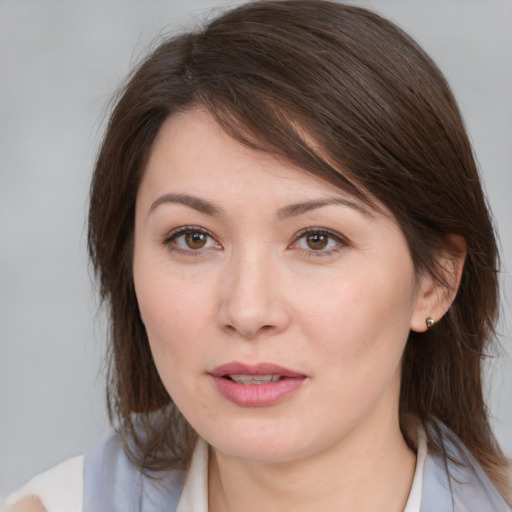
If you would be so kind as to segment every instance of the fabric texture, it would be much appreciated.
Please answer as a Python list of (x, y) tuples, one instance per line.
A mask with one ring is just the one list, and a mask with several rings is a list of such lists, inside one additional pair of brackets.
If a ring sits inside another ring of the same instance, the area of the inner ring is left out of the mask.
[(185, 479), (185, 471), (172, 470), (157, 479), (153, 479), (141, 474), (130, 461), (126, 455), (119, 437), (113, 434), (109, 436), (86, 456), (84, 471), (84, 489), (83, 512), (175, 512)]
[(11, 506), (23, 498), (30, 496), (37, 496), (45, 508), (49, 512), (82, 512), (83, 506), (84, 456), (78, 456), (67, 460), (33, 478), (17, 491), (10, 495), (6, 502), (6, 506)]
[[(49, 512), (207, 512), (207, 497), (208, 446), (205, 441), (199, 440), (193, 455), (188, 471), (172, 470), (155, 480), (142, 475), (128, 459), (118, 436), (110, 434), (84, 458), (75, 457), (36, 477), (9, 498), (8, 504), (14, 503), (24, 496), (35, 495), (39, 497)], [(471, 454), (448, 428), (440, 425), (430, 431), (443, 445), (443, 452), (437, 456), (427, 452), (426, 444), (419, 440), (417, 464), (413, 483), (405, 512), (506, 512), (511, 510)]]
[[(506, 512), (511, 510), (478, 463), (453, 432), (441, 423), (436, 431), (432, 426), (434, 435), (442, 440), (443, 453), (435, 456), (428, 456), (425, 465), (422, 498), (420, 512)], [(463, 464), (458, 464), (453, 461), (458, 461)]]

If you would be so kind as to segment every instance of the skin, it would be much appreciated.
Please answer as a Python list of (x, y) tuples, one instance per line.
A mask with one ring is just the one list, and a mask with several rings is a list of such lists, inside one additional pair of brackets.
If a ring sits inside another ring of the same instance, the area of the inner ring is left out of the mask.
[(39, 499), (36, 497), (31, 496), (22, 500), (16, 504), (9, 508), (9, 512), (46, 512), (46, 510)]
[[(401, 358), (410, 329), (425, 331), (425, 317), (441, 318), (452, 297), (439, 290), (431, 278), (416, 275), (404, 235), (390, 212), (377, 213), (332, 185), (266, 153), (245, 148), (222, 131), (209, 114), (199, 109), (169, 117), (157, 136), (137, 197), (133, 271), (141, 317), (146, 327), (154, 359), (166, 389), (195, 430), (210, 444), (209, 510), (389, 510), (404, 510), (415, 468), (415, 454), (408, 449), (399, 430), (398, 409)], [(298, 390), (277, 403), (263, 407), (243, 407), (222, 397), (209, 374), (217, 366), (234, 361), (250, 364), (271, 362), (307, 376)]]
[[(465, 258), (441, 257), (439, 263), (454, 284), (448, 292), (429, 277), (416, 275), (403, 233), (391, 213), (379, 204), (379, 214), (330, 184), (268, 154), (243, 147), (224, 133), (207, 112), (197, 109), (168, 118), (157, 136), (137, 196), (133, 271), (139, 307), (160, 376), (169, 394), (196, 431), (210, 444), (208, 491), (209, 511), (300, 511), (337, 510), (364, 511), (403, 511), (413, 478), (416, 456), (405, 444), (397, 421), (401, 358), (410, 330), (425, 331), (425, 317), (441, 318), (454, 298)], [(233, 404), (219, 393), (209, 372), (221, 365), (235, 361), (250, 364), (271, 362), (306, 376), (302, 385), (292, 394), (270, 406), (250, 407)], [(9, 510), (46, 510), (37, 497), (27, 497)]]

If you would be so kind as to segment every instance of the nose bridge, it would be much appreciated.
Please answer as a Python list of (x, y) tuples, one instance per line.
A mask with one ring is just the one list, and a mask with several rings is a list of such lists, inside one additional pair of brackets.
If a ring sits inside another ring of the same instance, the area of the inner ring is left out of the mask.
[(222, 286), (221, 302), (219, 312), (219, 319), (223, 327), (236, 332), (244, 338), (252, 338), (262, 331), (280, 331), (286, 328), (289, 320), (284, 297), (282, 291), (279, 264), (272, 255), (270, 249), (264, 245), (246, 244), (245, 246), (237, 248), (232, 254), (226, 267)]

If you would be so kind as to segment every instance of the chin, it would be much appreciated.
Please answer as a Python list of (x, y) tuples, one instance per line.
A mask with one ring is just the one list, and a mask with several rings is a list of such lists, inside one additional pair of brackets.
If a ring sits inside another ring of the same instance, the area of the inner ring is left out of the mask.
[(280, 463), (292, 461), (307, 455), (311, 451), (315, 443), (308, 439), (305, 431), (301, 429), (284, 428), (271, 424), (254, 424), (250, 425), (246, 422), (231, 421), (229, 425), (219, 425), (215, 432), (205, 432), (200, 435), (214, 448), (229, 457), (261, 463)]
[(272, 440), (256, 439), (251, 442), (239, 442), (232, 440), (213, 447), (225, 455), (231, 458), (265, 464), (275, 464), (284, 463), (296, 460), (305, 455), (304, 450), (301, 450), (296, 444), (292, 444), (288, 442), (284, 445), (283, 440)]

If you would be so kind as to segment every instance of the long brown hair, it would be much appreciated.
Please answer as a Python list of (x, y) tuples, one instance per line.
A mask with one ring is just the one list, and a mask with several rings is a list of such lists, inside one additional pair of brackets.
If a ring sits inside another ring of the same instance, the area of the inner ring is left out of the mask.
[[(152, 358), (144, 326), (139, 317), (133, 282), (132, 265), (135, 199), (152, 143), (166, 117), (197, 106), (208, 109), (224, 129), (243, 144), (279, 155), (372, 204), (376, 199), (392, 211), (405, 233), (416, 269), (444, 280), (437, 258), (440, 251), (457, 250), (449, 245), (455, 234), (464, 239), (468, 249), (460, 286), (452, 307), (435, 328), (425, 333), (410, 333), (403, 359), (400, 418), (404, 438), (411, 444), (406, 419), (414, 416), (425, 426), (443, 422), (461, 439), (504, 495), (508, 492), (504, 476), (507, 463), (491, 432), (482, 391), (482, 360), (492, 347), (498, 300), (498, 256), (493, 228), (470, 145), (455, 100), (440, 70), (415, 42), (392, 23), (365, 9), (321, 0), (281, 0), (248, 3), (223, 14), (195, 32), (185, 33), (165, 41), (139, 66), (120, 93), (98, 155), (91, 190), (89, 222), (89, 250), (101, 287), (101, 295), (109, 308), (111, 325), (108, 400), (110, 417), (124, 439), (129, 456), (144, 470), (166, 469), (188, 459), (196, 436), (163, 387)], [(427, 430), (432, 451), (441, 450), (432, 434)]]

